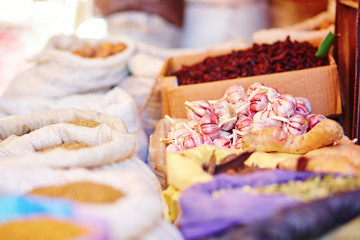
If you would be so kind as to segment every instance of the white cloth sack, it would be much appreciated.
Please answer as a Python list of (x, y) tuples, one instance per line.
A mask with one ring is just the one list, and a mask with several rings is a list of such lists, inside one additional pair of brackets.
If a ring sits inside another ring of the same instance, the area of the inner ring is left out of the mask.
[(129, 158), (122, 161), (106, 165), (103, 165), (99, 167), (91, 168), (90, 169), (94, 171), (102, 171), (115, 170), (113, 171), (120, 170), (128, 170), (136, 172), (140, 175), (142, 179), (146, 181), (154, 190), (160, 194), (162, 190), (159, 182), (156, 176), (149, 166), (135, 156), (133, 156)]
[[(0, 120), (0, 139), (4, 140), (0, 145), (0, 167), (13, 166), (40, 166), (63, 167), (93, 167), (105, 165), (124, 160), (132, 156), (135, 148), (136, 142), (135, 138), (132, 134), (128, 134), (124, 122), (119, 118), (91, 111), (83, 111), (72, 109), (67, 109), (63, 110), (55, 110), (18, 116), (7, 117)], [(67, 150), (62, 148), (58, 148), (47, 152), (35, 152), (50, 146), (53, 146), (69, 142), (80, 142), (95, 146), (88, 148), (83, 148), (76, 150)], [(76, 119), (87, 119), (96, 121), (102, 124), (94, 128), (80, 126), (64, 123)]]
[[(137, 106), (133, 98), (121, 88), (115, 87), (104, 94), (100, 93), (77, 94), (63, 97), (61, 98), (37, 97), (33, 97), (14, 99), (0, 98), (0, 118), (12, 115), (20, 115), (47, 110), (73, 108), (83, 110), (91, 110), (119, 117), (124, 121), (129, 132), (137, 136), (137, 143), (135, 152), (145, 161), (147, 155), (148, 139), (142, 126)], [(143, 84), (137, 86), (133, 84), (133, 88), (132, 92), (135, 92), (138, 88), (142, 89)]]
[(104, 19), (107, 21), (109, 34), (119, 34), (129, 36), (132, 40), (138, 41), (145, 42), (149, 44), (154, 45), (161, 47), (179, 47), (182, 33), (181, 29), (175, 25), (167, 21), (161, 17), (155, 14), (148, 13), (140, 11), (122, 11), (111, 14)]
[(315, 39), (324, 39), (329, 32), (334, 32), (334, 24), (330, 25), (328, 28), (320, 30), (315, 29), (324, 21), (334, 23), (335, 17), (332, 13), (328, 12), (322, 12), (314, 17), (288, 27), (280, 28), (263, 29), (256, 32), (252, 35), (252, 39), (254, 43), (259, 44), (271, 44), (277, 41), (284, 41), (289, 36), (292, 41), (305, 41)]
[(36, 188), (54, 185), (61, 185), (73, 182), (91, 182), (108, 185), (124, 193), (124, 197), (112, 203), (96, 204), (76, 202), (75, 211), (84, 216), (88, 216), (100, 218), (105, 220), (109, 228), (110, 239), (118, 240), (123, 239), (156, 239), (155, 236), (162, 236), (162, 239), (183, 239), (176, 229), (165, 226), (162, 217), (162, 205), (160, 195), (151, 188), (137, 173), (130, 171), (109, 171), (93, 172), (82, 169), (60, 170), (56, 170), (44, 168), (32, 168), (28, 169), (20, 168), (0, 169), (0, 194), (24, 194), (31, 191)]
[[(127, 75), (126, 64), (133, 53), (135, 49), (135, 44), (129, 39), (117, 36), (110, 36), (101, 40), (79, 39), (73, 36), (56, 36), (49, 40), (47, 45), (33, 60), (37, 62), (35, 67), (16, 76), (4, 92), (2, 96), (14, 98), (36, 96), (55, 97), (59, 97), (71, 94), (104, 91), (117, 84)], [(82, 48), (86, 44), (96, 45), (102, 42), (120, 43), (124, 43), (128, 46), (124, 51), (106, 58), (84, 58), (72, 53), (71, 51)]]

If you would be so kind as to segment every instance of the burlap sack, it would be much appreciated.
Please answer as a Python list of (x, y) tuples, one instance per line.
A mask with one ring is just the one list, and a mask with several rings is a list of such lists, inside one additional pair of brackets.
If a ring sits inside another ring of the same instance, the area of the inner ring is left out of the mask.
[(32, 168), (28, 169), (20, 168), (12, 168), (14, 169), (0, 170), (0, 194), (24, 194), (29, 192), (36, 188), (47, 186), (61, 185), (73, 182), (90, 182), (104, 184), (122, 192), (125, 195), (113, 203), (95, 204), (77, 202), (75, 208), (80, 215), (100, 218), (105, 220), (109, 228), (109, 235), (110, 239), (148, 239), (160, 239), (159, 236), (163, 239), (183, 239), (174, 227), (172, 228), (163, 223), (162, 216), (161, 198), (137, 173), (130, 171), (111, 171), (93, 172), (82, 169), (62, 170), (56, 170), (45, 168)]
[[(97, 92), (106, 90), (119, 83), (127, 75), (126, 64), (128, 60), (133, 53), (136, 45), (130, 40), (123, 37), (111, 36), (100, 40), (80, 39), (73, 36), (56, 36), (49, 40), (47, 46), (33, 59), (36, 63), (35, 67), (16, 76), (5, 90), (2, 96), (13, 98), (38, 96), (53, 97), (59, 97), (71, 94), (78, 93)], [(118, 43), (125, 43), (127, 47), (125, 50), (117, 54), (104, 58), (84, 58), (72, 53), (73, 50), (81, 49), (85, 44), (96, 45), (103, 42)]]
[[(131, 157), (134, 151), (136, 143), (135, 137), (127, 132), (124, 122), (119, 118), (91, 111), (83, 111), (72, 109), (66, 109), (64, 110), (55, 110), (5, 118), (0, 120), (0, 139), (7, 139), (0, 144), (0, 167), (13, 166), (40, 166), (63, 167), (96, 167), (121, 161)], [(72, 142), (85, 143), (93, 146), (74, 150), (68, 150), (61, 148), (57, 148), (50, 151), (42, 152), (37, 152), (49, 147)], [(65, 123), (76, 119), (89, 119), (101, 123), (99, 126), (92, 128)]]

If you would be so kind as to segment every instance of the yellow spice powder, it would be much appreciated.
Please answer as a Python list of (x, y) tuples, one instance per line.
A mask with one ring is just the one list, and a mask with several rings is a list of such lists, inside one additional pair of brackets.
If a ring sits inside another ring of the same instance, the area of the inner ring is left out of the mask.
[(0, 225), (0, 239), (3, 240), (62, 240), (76, 238), (88, 233), (86, 229), (82, 227), (69, 222), (63, 221), (53, 219), (44, 217), (45, 218), (35, 218), (31, 219), (14, 221), (5, 223)]
[(109, 186), (101, 184), (86, 182), (75, 182), (64, 185), (58, 186), (49, 186), (35, 189), (30, 192), (31, 194), (49, 197), (54, 197), (65, 198), (77, 201), (88, 203), (107, 203), (114, 202), (123, 197), (123, 193)]

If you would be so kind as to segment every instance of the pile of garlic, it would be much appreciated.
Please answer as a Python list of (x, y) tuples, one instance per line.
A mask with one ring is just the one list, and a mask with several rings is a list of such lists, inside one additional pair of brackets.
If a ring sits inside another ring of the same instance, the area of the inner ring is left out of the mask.
[(306, 133), (319, 122), (327, 118), (322, 115), (310, 114), (312, 109), (310, 101), (302, 97), (294, 97), (288, 94), (280, 94), (276, 89), (257, 82), (251, 85), (246, 92), (242, 86), (236, 85), (229, 87), (222, 98), (212, 101), (202, 100), (189, 102), (185, 102), (188, 121), (186, 122), (180, 121), (176, 122), (170, 119), (173, 123), (166, 139), (161, 140), (169, 143), (166, 149), (168, 153), (193, 148), (203, 144), (212, 144), (221, 147), (242, 149), (242, 136), (249, 132), (271, 127), (281, 127), (286, 134), (299, 135)]

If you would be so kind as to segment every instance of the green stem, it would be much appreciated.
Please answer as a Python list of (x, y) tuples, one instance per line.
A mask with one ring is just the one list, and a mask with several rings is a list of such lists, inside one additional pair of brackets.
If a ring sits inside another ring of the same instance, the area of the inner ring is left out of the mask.
[(331, 47), (337, 38), (338, 36), (330, 32), (329, 33), (325, 38), (320, 45), (319, 49), (318, 50), (316, 53), (316, 57), (320, 57), (325, 56), (327, 55)]

